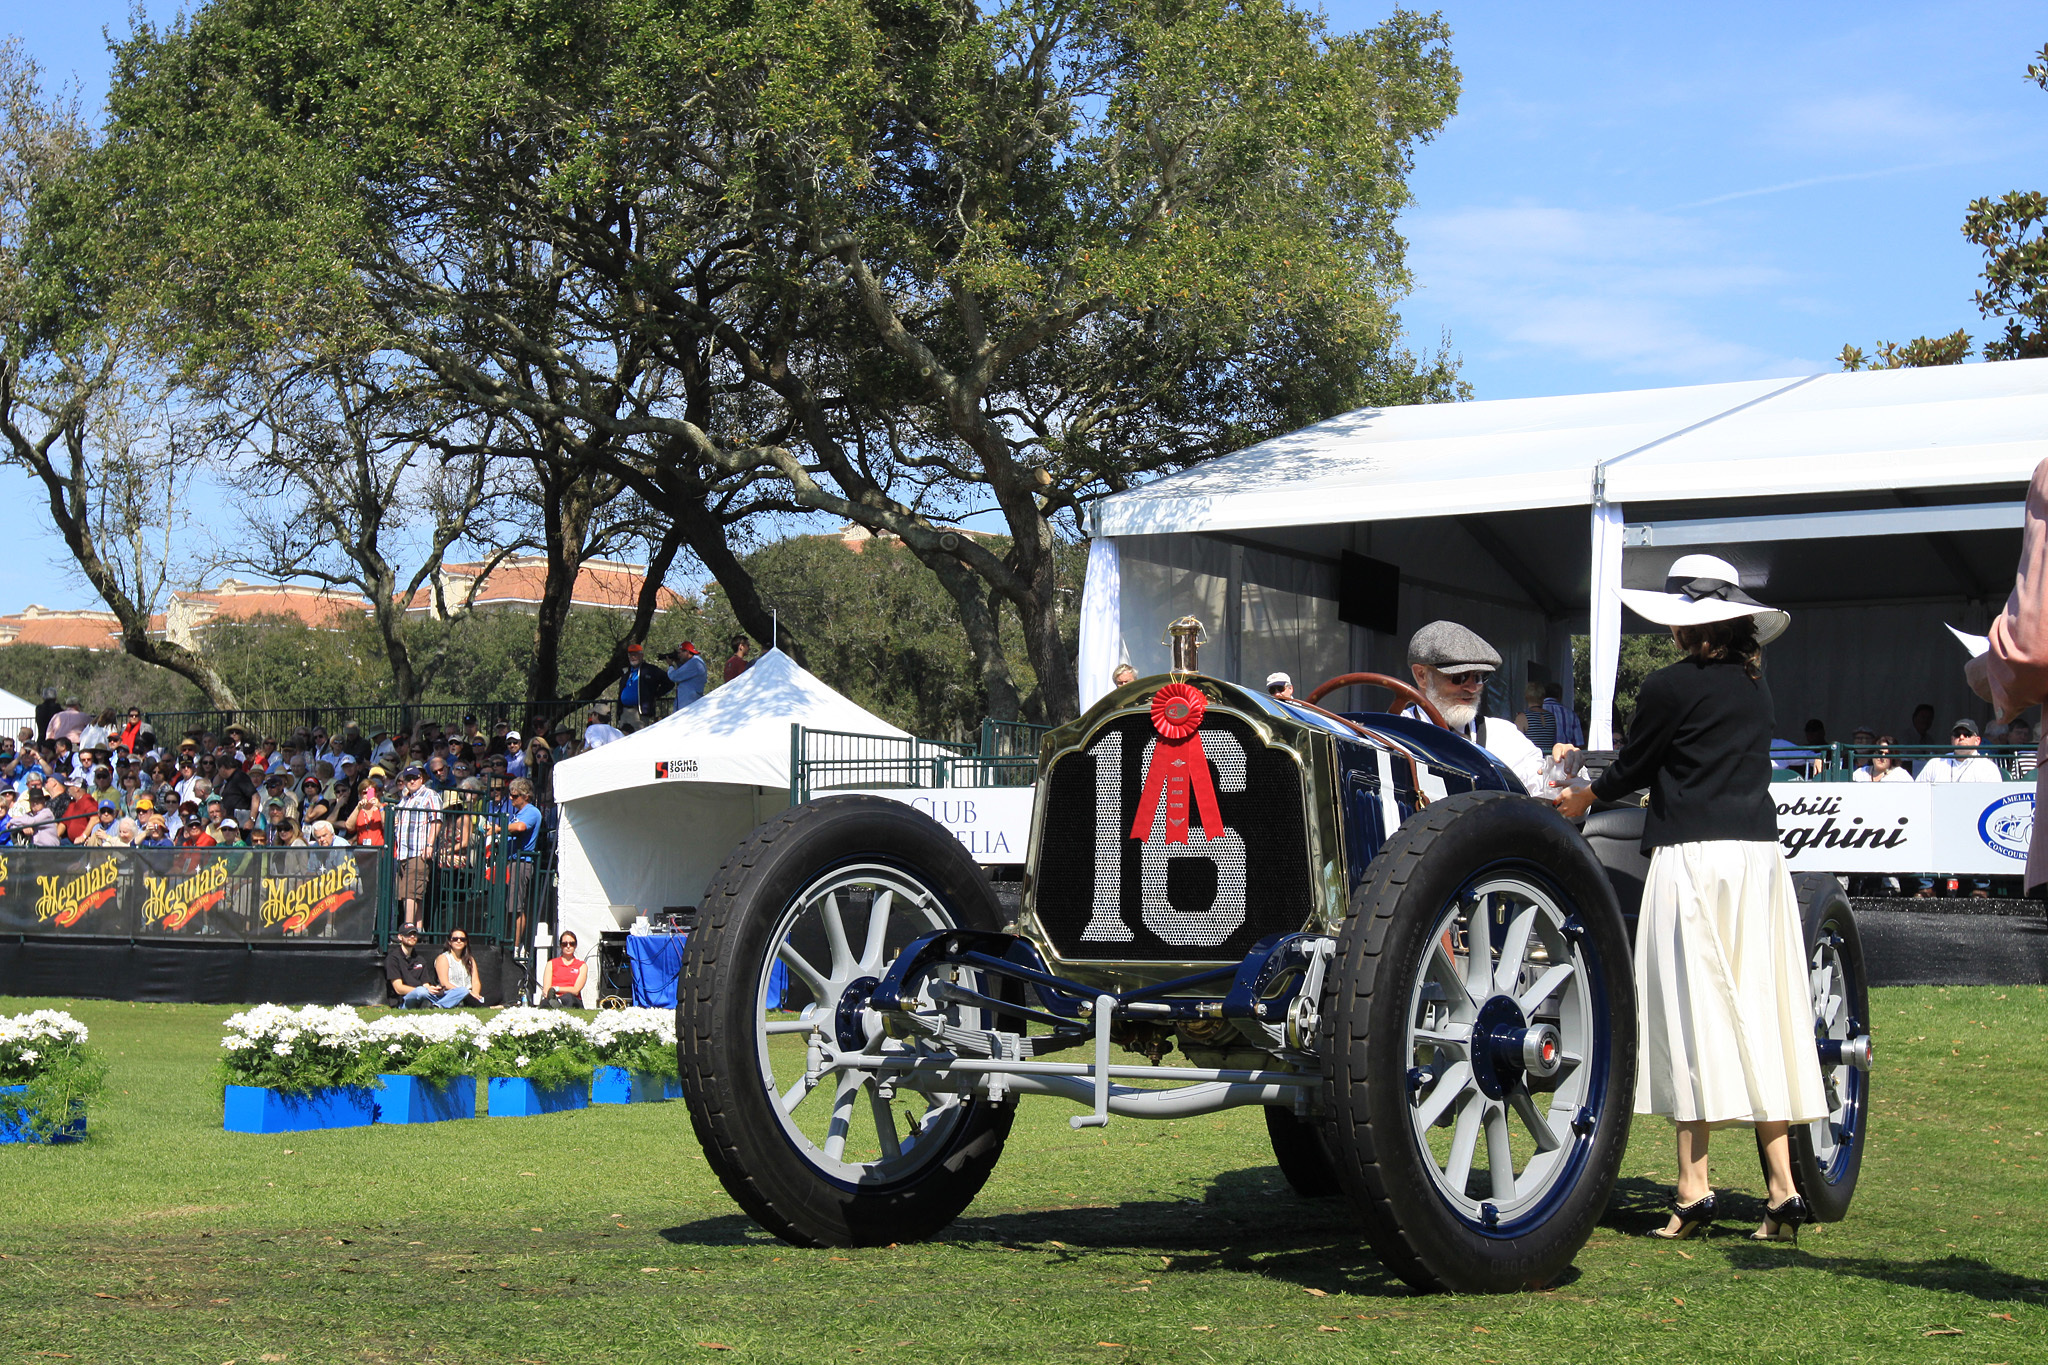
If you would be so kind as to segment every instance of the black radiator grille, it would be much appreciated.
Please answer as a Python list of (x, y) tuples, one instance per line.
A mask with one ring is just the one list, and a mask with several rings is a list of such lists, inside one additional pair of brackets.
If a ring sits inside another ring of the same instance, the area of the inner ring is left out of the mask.
[[(1211, 845), (1192, 810), (1187, 844), (1165, 844), (1165, 819), (1156, 812), (1149, 839), (1143, 844), (1129, 837), (1146, 776), (1146, 746), (1157, 737), (1146, 714), (1114, 719), (1093, 737), (1086, 749), (1061, 756), (1049, 770), (1034, 899), (1037, 917), (1058, 955), (1069, 960), (1226, 961), (1237, 959), (1268, 933), (1297, 931), (1308, 923), (1314, 903), (1299, 770), (1289, 754), (1266, 747), (1248, 723), (1234, 716), (1211, 712), (1200, 731), (1226, 833)], [(1105, 765), (1111, 767), (1108, 784), (1098, 781)]]

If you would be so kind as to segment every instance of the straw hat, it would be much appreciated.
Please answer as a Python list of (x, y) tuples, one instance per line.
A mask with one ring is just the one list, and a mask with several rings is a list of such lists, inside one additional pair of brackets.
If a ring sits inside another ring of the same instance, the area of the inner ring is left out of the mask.
[(1619, 593), (1625, 605), (1648, 620), (1667, 626), (1688, 626), (1754, 616), (1758, 644), (1769, 644), (1789, 626), (1789, 613), (1759, 603), (1740, 588), (1738, 571), (1724, 559), (1711, 555), (1697, 554), (1680, 557), (1669, 568), (1663, 591), (1623, 589)]

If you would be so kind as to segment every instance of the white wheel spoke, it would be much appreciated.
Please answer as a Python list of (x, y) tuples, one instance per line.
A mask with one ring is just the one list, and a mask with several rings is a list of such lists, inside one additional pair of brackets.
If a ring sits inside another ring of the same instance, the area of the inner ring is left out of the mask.
[(1828, 995), (1821, 1000), (1816, 1008), (1816, 1015), (1825, 1026), (1832, 1028), (1842, 1005), (1842, 997), (1835, 995)]
[(1534, 1141), (1539, 1154), (1557, 1149), (1562, 1145), (1549, 1121), (1549, 1117), (1539, 1110), (1534, 1097), (1524, 1088), (1518, 1086), (1510, 1095), (1510, 1100)]
[(843, 980), (851, 978), (856, 963), (846, 935), (843, 913), (838, 894), (835, 890), (824, 898), (819, 908), (831, 956), (831, 965), (834, 978)]
[(1418, 1027), (1414, 1030), (1414, 1038), (1419, 1043), (1439, 1046), (1468, 1047), (1472, 1030), (1467, 1026), (1447, 1023), (1442, 1029)]
[(805, 1033), (809, 1033), (814, 1026), (811, 1020), (798, 1019), (785, 1021), (766, 1021), (763, 1026), (765, 1033), (770, 1036)]
[(1425, 1130), (1434, 1124), (1456, 1099), (1468, 1090), (1472, 1081), (1472, 1069), (1468, 1061), (1459, 1061), (1446, 1070), (1427, 1096), (1415, 1110), (1414, 1117), (1419, 1130)]
[(1490, 1182), (1494, 1198), (1501, 1200), (1511, 1200), (1517, 1192), (1510, 1133), (1505, 1105), (1491, 1101), (1485, 1108), (1485, 1122), (1488, 1152)]
[(863, 1078), (860, 1073), (851, 1071), (841, 1074), (823, 1148), (824, 1156), (833, 1161), (843, 1160), (845, 1147), (850, 1130), (853, 1108), (863, 1086)]
[(1483, 1095), (1473, 1090), (1458, 1116), (1444, 1173), (1449, 1187), (1462, 1195), (1469, 1179), (1480, 1125), (1486, 1105)]
[(1467, 970), (1464, 984), (1466, 992), (1475, 1004), (1484, 1002), (1492, 993), (1493, 965), (1491, 935), (1491, 895), (1478, 898), (1468, 915), (1466, 927)]
[(777, 949), (777, 957), (797, 975), (811, 991), (814, 1001), (821, 1007), (829, 1007), (835, 1003), (829, 983), (786, 939)]
[(890, 1102), (881, 1095), (878, 1087), (871, 1084), (867, 1087), (871, 1111), (875, 1123), (883, 1161), (898, 1159), (902, 1153)]
[(894, 897), (893, 891), (885, 889), (877, 892), (872, 900), (864, 945), (859, 965), (866, 972), (878, 972), (881, 967), (891, 909)]
[(1525, 909), (1512, 920), (1508, 927), (1494, 979), (1494, 990), (1498, 993), (1512, 993), (1517, 985), (1530, 938), (1537, 922), (1538, 909), (1531, 907)]
[(1568, 963), (1561, 963), (1546, 970), (1516, 1002), (1525, 1018), (1532, 1017), (1538, 1006), (1551, 997), (1574, 973), (1574, 967)]
[(779, 1102), (784, 1113), (791, 1113), (798, 1107), (812, 1089), (801, 1075), (794, 1084), (780, 1096)]

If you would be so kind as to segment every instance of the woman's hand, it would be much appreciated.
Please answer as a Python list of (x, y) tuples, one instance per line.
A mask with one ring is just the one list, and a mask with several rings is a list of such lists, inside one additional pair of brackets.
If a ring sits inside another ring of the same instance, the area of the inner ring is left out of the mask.
[(1556, 804), (1558, 811), (1565, 819), (1576, 822), (1583, 819), (1589, 811), (1595, 800), (1591, 786), (1579, 788), (1568, 789), (1559, 796)]

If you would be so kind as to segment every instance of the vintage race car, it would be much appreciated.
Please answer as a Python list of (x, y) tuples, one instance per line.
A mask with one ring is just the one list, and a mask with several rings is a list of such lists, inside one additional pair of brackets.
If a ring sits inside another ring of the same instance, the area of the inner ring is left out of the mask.
[[(733, 1198), (766, 1229), (800, 1246), (886, 1245), (935, 1235), (968, 1206), (998, 1161), (1020, 1097), (1045, 1094), (1079, 1105), (1074, 1128), (1262, 1105), (1277, 1162), (1297, 1194), (1348, 1198), (1376, 1255), (1414, 1286), (1489, 1293), (1545, 1285), (1567, 1267), (1607, 1207), (1630, 1130), (1636, 1049), (1629, 924), (1642, 868), (1622, 810), (1592, 817), (1590, 842), (1481, 749), (1431, 721), (1374, 712), (1331, 713), (1312, 703), (1337, 688), (1374, 683), (1435, 714), (1407, 684), (1369, 674), (1330, 680), (1305, 703), (1275, 699), (1189, 670), (1124, 685), (1043, 742), (1021, 915), (1009, 924), (988, 879), (947, 830), (899, 802), (830, 796), (791, 809), (760, 827), (730, 855), (701, 904), (679, 978), (678, 1049), (690, 1115), (708, 1158)], [(1806, 882), (1818, 1045), (1837, 1112), (1797, 1138), (1800, 1185), (1822, 1218), (1841, 1217), (1856, 1178), (1868, 1101), (1868, 1016), (1859, 943), (1838, 884), (1824, 877)]]

